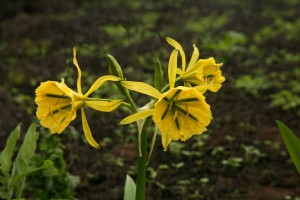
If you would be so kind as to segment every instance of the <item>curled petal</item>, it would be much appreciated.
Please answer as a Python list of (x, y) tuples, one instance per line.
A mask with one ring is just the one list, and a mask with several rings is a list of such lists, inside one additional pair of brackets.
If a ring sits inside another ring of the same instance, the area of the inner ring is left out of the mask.
[(167, 37), (166, 39), (168, 43), (180, 52), (182, 63), (182, 70), (184, 73), (186, 65), (186, 61), (185, 54), (181, 45), (175, 40), (171, 38)]
[(107, 75), (103, 76), (97, 79), (93, 84), (88, 91), (84, 96), (86, 97), (88, 96), (100, 87), (107, 81), (118, 81), (122, 80), (118, 77), (111, 75)]
[(194, 50), (190, 61), (188, 66), (187, 69), (189, 69), (189, 67), (195, 65), (195, 64), (197, 61), (199, 57), (199, 53), (200, 55), (198, 48), (197, 49), (196, 45), (193, 45)]
[(157, 99), (159, 99), (161, 97), (161, 93), (156, 89), (150, 85), (147, 84), (142, 82), (128, 81), (122, 81), (121, 84), (126, 88), (140, 93), (148, 95)]
[(77, 89), (79, 94), (82, 94), (81, 83), (81, 70), (78, 64), (76, 56), (76, 49), (74, 46), (73, 51), (73, 62), (77, 69), (78, 73), (77, 85)]
[(139, 120), (144, 119), (150, 116), (154, 113), (154, 109), (147, 109), (149, 110), (145, 110), (138, 112), (123, 119), (119, 124), (123, 125), (131, 123)]
[(95, 148), (100, 148), (99, 145), (94, 139), (91, 133), (87, 120), (85, 114), (84, 109), (82, 106), (81, 108), (82, 124), (84, 133), (87, 140), (89, 144)]
[(104, 112), (110, 112), (116, 109), (123, 101), (123, 100), (119, 99), (121, 100), (105, 101), (88, 101), (88, 99), (85, 103), (85, 105), (86, 105), (96, 110)]

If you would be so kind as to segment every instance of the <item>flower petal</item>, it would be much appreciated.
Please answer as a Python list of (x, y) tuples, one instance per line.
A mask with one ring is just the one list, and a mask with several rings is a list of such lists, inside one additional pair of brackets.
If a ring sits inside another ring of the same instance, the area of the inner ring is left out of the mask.
[(199, 57), (199, 53), (200, 55), (198, 48), (197, 49), (196, 45), (193, 45), (194, 50), (190, 61), (188, 65), (187, 69), (189, 69), (189, 67), (195, 65), (195, 64), (197, 61)]
[(81, 83), (81, 70), (78, 64), (76, 56), (76, 49), (74, 46), (73, 51), (73, 63), (76, 67), (78, 72), (77, 87), (78, 93), (81, 94), (82, 94)]
[(152, 115), (154, 111), (154, 109), (147, 109), (149, 110), (144, 110), (136, 113), (125, 118), (118, 124), (122, 124), (121, 125), (127, 124), (143, 119), (148, 117)]
[(36, 96), (35, 101), (38, 106), (36, 113), (37, 117), (40, 121), (41, 125), (45, 127), (50, 129), (51, 133), (60, 133), (68, 126), (71, 121), (75, 119), (76, 115), (76, 110), (72, 103), (72, 97), (75, 93), (63, 83), (52, 81), (48, 81), (42, 83), (36, 90)]
[(103, 83), (105, 83), (107, 81), (118, 81), (122, 80), (118, 77), (111, 75), (107, 75), (103, 76), (97, 79), (90, 88), (87, 93), (86, 92), (84, 96), (86, 97), (88, 96), (93, 92), (103, 85)]
[(170, 88), (174, 88), (176, 76), (177, 70), (177, 64), (178, 50), (174, 49), (170, 56), (170, 57), (168, 65), (168, 75)]
[(185, 54), (181, 45), (175, 40), (169, 37), (166, 38), (166, 39), (168, 43), (180, 52), (182, 63), (182, 70), (184, 73), (185, 69), (186, 61)]
[(122, 81), (121, 84), (126, 88), (140, 93), (145, 94), (158, 99), (161, 97), (161, 93), (156, 89), (150, 85), (147, 84), (142, 82), (128, 81)]
[(81, 108), (82, 124), (84, 133), (87, 140), (89, 144), (95, 148), (99, 148), (99, 144), (95, 141), (92, 135), (88, 124), (87, 121), (85, 114), (84, 109), (82, 106)]
[(88, 101), (90, 100), (85, 101), (85, 105), (86, 105), (96, 110), (104, 112), (110, 112), (117, 108), (123, 101), (123, 100), (119, 99), (121, 100), (105, 101)]

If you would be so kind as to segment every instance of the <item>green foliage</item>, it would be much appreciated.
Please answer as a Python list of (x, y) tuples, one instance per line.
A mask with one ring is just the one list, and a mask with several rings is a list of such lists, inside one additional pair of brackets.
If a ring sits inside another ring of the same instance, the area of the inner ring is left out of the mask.
[(281, 122), (280, 121), (276, 121), (280, 131), (281, 135), (289, 153), (300, 175), (300, 141), (299, 139), (292, 130), (291, 130)]
[(223, 37), (219, 39), (220, 40), (216, 42), (212, 42), (206, 45), (206, 48), (214, 50), (219, 51), (225, 52), (227, 56), (233, 56), (233, 54), (239, 53), (241, 52), (242, 54), (245, 50), (244, 44), (245, 45), (247, 41), (247, 38), (243, 33), (234, 31), (229, 31), (225, 33)]
[(300, 96), (288, 90), (282, 90), (277, 93), (273, 94), (271, 97), (272, 100), (271, 105), (273, 107), (279, 107), (287, 111), (291, 110), (296, 112), (297, 115), (300, 116)]
[(236, 168), (240, 167), (243, 162), (243, 158), (239, 157), (230, 157), (230, 158), (222, 160), (221, 164), (226, 166), (230, 166), (231, 167)]
[(265, 154), (263, 153), (257, 148), (251, 145), (242, 145), (242, 147), (244, 151), (245, 155), (244, 153), (245, 161), (252, 163), (252, 164), (257, 163), (259, 159), (265, 156)]
[(5, 148), (2, 151), (0, 155), (0, 161), (1, 171), (4, 175), (5, 177), (9, 177), (9, 173), (11, 168), (12, 162), (12, 158), (14, 151), (16, 143), (20, 136), (20, 132), (21, 126), (20, 123), (11, 133), (8, 139), (7, 140)]
[(136, 194), (136, 186), (134, 182), (130, 176), (128, 175), (127, 174), (126, 179), (124, 193), (124, 200), (135, 200)]
[(45, 129), (41, 129), (41, 138), (39, 144), (39, 153), (34, 156), (32, 163), (33, 166), (39, 166), (44, 160), (49, 159), (53, 164), (56, 168), (56, 174), (53, 173), (48, 170), (44, 170), (36, 172), (33, 177), (29, 176), (28, 179), (27, 189), (33, 198), (44, 200), (50, 199), (48, 197), (59, 199), (74, 199), (74, 194), (73, 192), (76, 186), (79, 184), (80, 180), (78, 176), (73, 176), (67, 172), (66, 163), (64, 159), (64, 153), (63, 151), (64, 147), (61, 142), (61, 140), (58, 136), (49, 134)]
[(12, 169), (12, 182), (16, 181), (15, 184), (15, 188), (17, 196), (17, 198), (21, 198), (26, 176), (24, 176), (25, 174), (29, 172), (29, 168), (31, 160), (34, 155), (36, 147), (36, 143), (39, 136), (39, 133), (35, 131), (37, 126), (36, 124), (32, 124), (29, 128), (22, 144), (19, 150), (16, 158), (14, 162), (14, 165)]
[(0, 156), (0, 168), (1, 166), (0, 180), (1, 184), (0, 189), (0, 197), (6, 199), (10, 199), (14, 197), (21, 199), (23, 190), (25, 182), (27, 175), (36, 171), (44, 169), (53, 169), (53, 163), (48, 160), (44, 160), (42, 164), (37, 167), (31, 166), (31, 162), (32, 158), (35, 154), (36, 144), (39, 134), (36, 130), (37, 124), (31, 124), (25, 136), (22, 144), (17, 153), (16, 157), (12, 163), (12, 160), (17, 141), (20, 135), (20, 124), (12, 132), (7, 141), (5, 148), (1, 151)]
[(254, 96), (258, 96), (261, 91), (270, 87), (270, 82), (269, 82), (267, 77), (263, 75), (258, 75), (254, 76), (247, 74), (248, 75), (244, 75), (235, 80), (234, 85), (237, 88), (246, 93), (248, 93)]

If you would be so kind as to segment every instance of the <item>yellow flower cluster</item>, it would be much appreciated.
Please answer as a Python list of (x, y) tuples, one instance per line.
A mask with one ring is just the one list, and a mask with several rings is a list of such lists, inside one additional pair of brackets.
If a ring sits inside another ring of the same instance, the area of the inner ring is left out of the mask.
[[(208, 90), (214, 92), (218, 91), (221, 87), (221, 83), (225, 81), (220, 68), (223, 64), (216, 64), (214, 58), (204, 59), (199, 59), (199, 52), (196, 46), (194, 44), (194, 51), (187, 68), (185, 54), (180, 44), (173, 39), (167, 37), (167, 42), (174, 47), (174, 49), (170, 56), (168, 67), (169, 90), (163, 93), (161, 93), (153, 87), (141, 82), (136, 82), (126, 81), (122, 82), (123, 86), (127, 88), (153, 97), (157, 100), (153, 108), (141, 111), (126, 118), (121, 121), (121, 124), (127, 124), (148, 117), (152, 115), (155, 124), (161, 133), (162, 137), (162, 144), (165, 150), (166, 150), (169, 143), (173, 140), (179, 140), (184, 141), (188, 139), (193, 135), (202, 134), (210, 123), (212, 118), (210, 107), (206, 102), (203, 93)], [(178, 51), (181, 56), (181, 68), (177, 65), (178, 55)], [(179, 74), (180, 80), (184, 85), (177, 84), (176, 79), (176, 74)]]
[[(186, 59), (185, 54), (180, 44), (174, 40), (175, 39), (167, 38), (167, 42), (174, 48), (170, 56), (168, 67), (168, 74), (169, 84), (167, 88), (160, 91), (150, 85), (142, 82), (126, 81), (121, 77), (110, 75), (103, 76), (97, 79), (87, 92), (83, 95), (81, 87), (81, 71), (76, 58), (76, 51), (74, 47), (73, 51), (74, 53), (73, 62), (76, 67), (78, 72), (77, 87), (77, 93), (70, 88), (63, 82), (48, 81), (42, 83), (36, 90), (36, 97), (35, 101), (38, 106), (36, 114), (42, 125), (50, 129), (51, 133), (61, 133), (76, 117), (76, 111), (80, 109), (81, 113), (83, 130), (86, 138), (90, 145), (99, 149), (99, 145), (93, 138), (85, 116), (84, 105), (103, 112), (111, 112), (124, 102), (121, 99), (113, 100), (89, 98), (89, 95), (102, 86), (103, 82), (110, 81), (120, 82), (121, 86), (127, 89), (151, 96), (155, 99), (154, 103), (148, 109), (144, 109), (129, 116), (123, 119), (119, 124), (128, 124), (152, 116), (153, 121), (162, 135), (162, 144), (165, 150), (172, 140), (178, 140), (185, 141), (194, 135), (202, 134), (210, 123), (212, 118), (210, 107), (206, 102), (203, 94), (207, 91), (217, 92), (221, 88), (222, 84), (225, 80), (220, 69), (222, 63), (217, 64), (213, 58), (203, 59), (199, 59), (199, 49), (194, 44), (194, 50), (188, 65), (186, 65)], [(178, 55), (181, 55), (181, 67), (178, 66)]]

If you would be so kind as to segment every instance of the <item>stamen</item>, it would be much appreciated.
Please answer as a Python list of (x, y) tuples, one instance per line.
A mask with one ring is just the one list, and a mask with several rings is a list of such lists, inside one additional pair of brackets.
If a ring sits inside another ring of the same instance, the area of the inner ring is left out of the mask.
[(194, 120), (194, 121), (198, 121), (198, 119), (194, 116), (182, 108), (178, 106), (175, 104), (174, 103), (174, 108), (175, 106), (177, 110), (181, 112), (185, 115)]
[(168, 103), (170, 103), (170, 101), (167, 97), (163, 97), (163, 101), (164, 100)]
[(170, 102), (171, 101), (176, 97), (178, 96), (181, 91), (182, 90), (177, 90), (174, 95), (170, 98)]
[(65, 96), (63, 93), (63, 95), (51, 94), (46, 94), (47, 97), (56, 98), (70, 99), (70, 97), (69, 96)]
[(190, 98), (188, 98), (175, 100), (176, 103), (180, 103), (189, 102), (198, 101), (198, 98), (194, 97)]
[(69, 104), (67, 105), (66, 105), (62, 107), (52, 111), (52, 115), (62, 111), (65, 111), (65, 109), (70, 107), (73, 105)]
[(179, 118), (175, 118), (175, 123), (177, 130), (180, 130), (180, 125), (178, 119)]
[(171, 106), (171, 104), (168, 104), (168, 105), (161, 118), (161, 120), (165, 120), (164, 119), (169, 111), (169, 109)]

